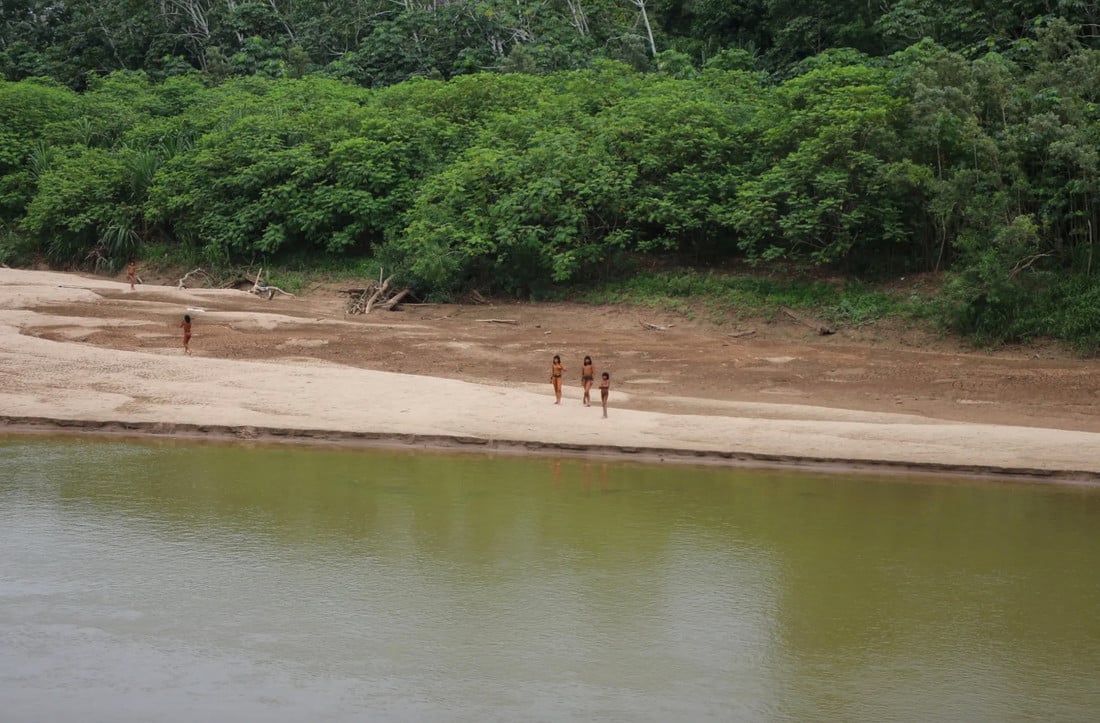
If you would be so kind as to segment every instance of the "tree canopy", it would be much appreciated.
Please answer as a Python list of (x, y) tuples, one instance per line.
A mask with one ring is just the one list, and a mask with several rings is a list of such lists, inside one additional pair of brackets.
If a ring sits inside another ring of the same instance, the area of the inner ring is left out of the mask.
[(116, 266), (142, 246), (173, 246), (215, 262), (292, 253), (337, 257), (371, 254), (384, 259), (426, 294), (448, 295), (468, 286), (522, 295), (611, 274), (627, 256), (667, 254), (702, 265), (731, 261), (871, 273), (951, 270), (946, 316), (957, 329), (998, 338), (1100, 338), (1099, 289), (1092, 281), (1100, 218), (1100, 9), (1082, 0), (938, 3), (912, 0), (883, 4), (773, 0), (499, 0), (308, 1), (166, 0), (160, 3), (13, 0), (0, 11), (0, 261), (40, 252), (56, 264)]

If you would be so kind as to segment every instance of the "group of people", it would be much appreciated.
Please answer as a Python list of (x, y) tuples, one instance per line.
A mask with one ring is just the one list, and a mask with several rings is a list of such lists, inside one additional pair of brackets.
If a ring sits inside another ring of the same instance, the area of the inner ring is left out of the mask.
[[(583, 359), (581, 374), (581, 382), (583, 390), (582, 404), (587, 407), (591, 405), (591, 389), (595, 381), (595, 370), (591, 356), (587, 355)], [(554, 355), (552, 362), (551, 379), (555, 395), (555, 404), (561, 404), (563, 380), (563, 374), (567, 369), (562, 363), (560, 355)], [(607, 418), (607, 405), (610, 387), (610, 375), (607, 371), (600, 373), (600, 390), (603, 418)], [(190, 315), (185, 315), (179, 325), (183, 332), (183, 342), (184, 352), (190, 356), (190, 342), (192, 334), (192, 321)], [(136, 265), (132, 260), (127, 269), (127, 279), (133, 291), (136, 279)]]
[[(595, 370), (591, 356), (586, 355), (583, 359), (581, 374), (581, 381), (583, 390), (582, 405), (591, 407), (590, 391), (595, 380)], [(551, 380), (555, 395), (555, 404), (560, 404), (562, 395), (563, 375), (567, 368), (562, 364), (560, 355), (555, 354), (552, 359)], [(610, 385), (610, 374), (605, 371), (600, 374), (601, 381), (599, 386), (603, 413), (603, 418), (607, 418), (607, 407)]]

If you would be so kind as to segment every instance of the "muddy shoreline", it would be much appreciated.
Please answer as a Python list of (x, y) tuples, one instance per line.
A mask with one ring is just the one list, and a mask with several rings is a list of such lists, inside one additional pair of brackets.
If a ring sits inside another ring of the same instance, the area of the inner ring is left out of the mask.
[(542, 442), (454, 435), (438, 435), (246, 426), (69, 419), (36, 417), (0, 416), (0, 436), (71, 436), (189, 441), (242, 442), (253, 444), (287, 444), (296, 446), (481, 453), (510, 455), (557, 456), (652, 463), (688, 464), (737, 468), (797, 469), (833, 473), (852, 472), (864, 474), (877, 473), (996, 479), (1005, 481), (1100, 486), (1100, 473), (1083, 470), (1056, 470), (1021, 467), (818, 457), (731, 451), (692, 450), (672, 448)]

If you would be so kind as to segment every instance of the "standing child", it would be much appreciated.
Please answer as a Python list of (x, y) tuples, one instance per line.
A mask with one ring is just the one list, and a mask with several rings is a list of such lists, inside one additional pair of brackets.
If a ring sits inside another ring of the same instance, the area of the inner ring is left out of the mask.
[(179, 326), (183, 329), (183, 344), (185, 352), (188, 356), (191, 354), (189, 347), (189, 343), (192, 335), (191, 328), (192, 324), (190, 315), (185, 315)]
[(607, 406), (610, 384), (610, 376), (608, 372), (603, 372), (601, 375), (601, 382), (600, 386), (601, 400), (603, 412), (603, 418), (607, 418)]
[(136, 274), (136, 265), (135, 260), (131, 259), (127, 268), (127, 279), (130, 285), (131, 291), (135, 290)]
[(591, 356), (586, 355), (583, 360), (581, 380), (584, 392), (583, 395), (582, 404), (587, 407), (590, 406), (590, 390), (594, 381), (594, 368)]
[(560, 355), (554, 355), (552, 362), (551, 382), (553, 386), (556, 400), (554, 404), (560, 404), (562, 393), (562, 376), (566, 368), (562, 365)]

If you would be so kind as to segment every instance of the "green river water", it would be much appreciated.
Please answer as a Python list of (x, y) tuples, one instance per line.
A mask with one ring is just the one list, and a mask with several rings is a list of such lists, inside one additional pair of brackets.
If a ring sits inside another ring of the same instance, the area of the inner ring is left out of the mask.
[(0, 441), (0, 721), (781, 721), (1100, 721), (1100, 488), (816, 474), (507, 457), (12, 438)]

